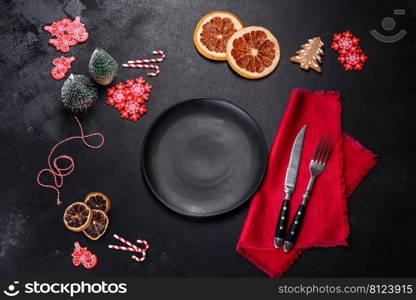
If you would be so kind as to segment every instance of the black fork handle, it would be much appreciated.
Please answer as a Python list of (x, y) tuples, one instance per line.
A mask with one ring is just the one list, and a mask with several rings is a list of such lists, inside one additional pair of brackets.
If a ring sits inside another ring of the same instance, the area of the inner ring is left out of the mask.
[(284, 250), (285, 252), (289, 252), (293, 247), (297, 239), (301, 229), (302, 224), (304, 219), (304, 215), (306, 207), (306, 203), (304, 204), (302, 203), (299, 207), (293, 220), (289, 228), (284, 245)]
[(311, 176), (308, 185), (304, 194), (303, 193), (302, 201), (289, 228), (284, 246), (284, 251), (289, 252), (293, 248), (296, 241), (300, 232), (304, 218), (304, 216), (306, 209), (306, 205), (311, 195), (312, 190), (316, 177), (317, 176)]

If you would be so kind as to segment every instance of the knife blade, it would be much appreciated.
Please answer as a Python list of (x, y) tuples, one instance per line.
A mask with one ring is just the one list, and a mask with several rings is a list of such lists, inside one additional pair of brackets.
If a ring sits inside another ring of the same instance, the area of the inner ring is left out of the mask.
[(283, 244), (285, 240), (285, 232), (289, 214), (289, 204), (291, 196), (295, 188), (297, 176), (302, 150), (303, 143), (306, 129), (307, 126), (306, 123), (298, 133), (293, 143), (290, 157), (286, 173), (284, 186), (285, 198), (280, 209), (279, 218), (277, 222), (276, 231), (274, 239), (274, 244), (276, 248), (280, 248)]

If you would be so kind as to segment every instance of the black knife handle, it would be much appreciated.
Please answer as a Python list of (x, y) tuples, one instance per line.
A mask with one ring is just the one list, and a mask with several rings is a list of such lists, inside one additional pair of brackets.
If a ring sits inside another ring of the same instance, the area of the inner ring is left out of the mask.
[(285, 199), (282, 204), (279, 215), (278, 221), (277, 221), (275, 237), (274, 243), (276, 248), (278, 248), (282, 246), (284, 242), (286, 233), (285, 235), (288, 220), (289, 212), (289, 205), (290, 201), (287, 199)]
[(284, 250), (285, 252), (289, 252), (293, 247), (295, 243), (300, 232), (304, 216), (306, 205), (307, 204), (301, 204), (298, 209), (294, 218), (289, 228), (284, 245)]

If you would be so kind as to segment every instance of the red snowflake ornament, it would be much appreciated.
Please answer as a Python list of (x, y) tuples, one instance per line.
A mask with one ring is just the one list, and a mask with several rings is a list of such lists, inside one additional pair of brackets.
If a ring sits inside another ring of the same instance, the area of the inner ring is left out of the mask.
[(357, 70), (361, 71), (363, 68), (365, 62), (367, 61), (368, 57), (363, 53), (361, 49), (356, 50), (358, 51), (353, 52), (349, 52), (345, 54), (338, 57), (338, 61), (342, 64), (343, 64), (345, 70), (348, 71), (353, 70)]
[(152, 86), (145, 82), (145, 80), (141, 77), (140, 77), (135, 80), (135, 82), (127, 82), (126, 86), (130, 88), (130, 94), (134, 100), (140, 103), (143, 103), (149, 99), (149, 94), (152, 88)]
[(334, 33), (333, 39), (333, 43), (331, 44), (331, 48), (336, 51), (340, 54), (344, 54), (348, 52), (354, 52), (357, 48), (359, 44), (360, 40), (359, 38), (354, 35), (349, 31), (344, 31), (346, 32), (335, 34)]
[(124, 84), (120, 82), (114, 87), (108, 88), (107, 93), (108, 97), (107, 98), (107, 104), (113, 106), (118, 105), (125, 102), (127, 99), (127, 95), (125, 90), (123, 89), (125, 88)]
[(355, 70), (362, 71), (364, 64), (368, 58), (361, 49), (359, 45), (360, 39), (354, 35), (349, 31), (345, 31), (345, 32), (334, 34), (333, 38), (333, 42), (331, 48), (336, 51), (339, 55), (338, 60), (343, 66), (346, 71)]
[(85, 28), (84, 24), (80, 22), (80, 17), (77, 16), (73, 21), (67, 18), (53, 22), (50, 26), (44, 26), (44, 30), (50, 33), (54, 38), (47, 41), (57, 49), (55, 50), (65, 53), (69, 52), (70, 47), (74, 46), (78, 43), (84, 42), (88, 39), (89, 35)]
[(60, 58), (55, 58), (52, 62), (55, 67), (51, 70), (51, 76), (56, 80), (60, 80), (64, 78), (68, 70), (71, 69), (71, 63), (76, 60), (74, 56), (68, 57), (61, 56)]
[(82, 264), (85, 268), (90, 269), (94, 268), (97, 264), (98, 260), (96, 255), (91, 253), (92, 252), (88, 251), (87, 247), (81, 247), (78, 241), (74, 243), (75, 248), (71, 256), (73, 257), (72, 261), (75, 266), (79, 266)]
[(117, 83), (114, 87), (108, 88), (107, 93), (107, 104), (114, 107), (120, 111), (120, 117), (125, 119), (129, 119), (133, 121), (136, 121), (143, 115), (147, 112), (147, 108), (144, 103), (149, 100), (150, 93), (152, 86), (145, 81), (142, 77), (130, 80), (127, 80), (125, 84), (121, 82)]

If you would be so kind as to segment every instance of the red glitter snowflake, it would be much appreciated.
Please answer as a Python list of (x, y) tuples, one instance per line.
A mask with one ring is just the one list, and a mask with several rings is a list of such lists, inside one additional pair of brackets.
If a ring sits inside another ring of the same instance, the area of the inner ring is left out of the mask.
[(357, 70), (361, 71), (363, 68), (365, 62), (367, 61), (368, 57), (363, 53), (361, 49), (359, 49), (354, 52), (348, 52), (345, 54), (341, 55), (338, 57), (338, 61), (342, 64), (343, 64), (345, 70), (348, 71), (353, 70)]
[(142, 77), (131, 80), (127, 80), (125, 84), (120, 82), (113, 87), (107, 89), (107, 104), (113, 106), (120, 111), (120, 117), (122, 118), (129, 119), (133, 121), (137, 121), (143, 114), (147, 112), (147, 108), (144, 103), (149, 100), (149, 97), (152, 86), (145, 81)]
[(73, 21), (67, 18), (53, 22), (50, 26), (44, 26), (44, 30), (49, 32), (52, 36), (57, 38), (50, 39), (47, 41), (57, 49), (55, 50), (65, 53), (69, 52), (71, 46), (74, 46), (78, 43), (84, 42), (88, 39), (89, 35), (85, 28), (84, 24), (80, 22), (80, 18), (78, 15)]
[(346, 31), (342, 33), (334, 34), (333, 38), (333, 42), (331, 46), (332, 49), (336, 51), (340, 54), (345, 54), (348, 52), (354, 52), (358, 47), (360, 40), (359, 38), (354, 35), (349, 31)]
[(333, 38), (333, 42), (331, 48), (336, 51), (339, 55), (338, 60), (343, 66), (346, 71), (355, 70), (362, 71), (364, 64), (368, 58), (361, 49), (359, 45), (360, 39), (354, 35), (349, 31), (345, 31), (345, 32), (334, 34)]
[(107, 104), (113, 106), (115, 106), (125, 102), (127, 99), (127, 91), (125, 90), (125, 86), (124, 84), (120, 82), (114, 87), (108, 88), (107, 93), (108, 97), (107, 98)]
[(74, 56), (68, 57), (61, 56), (60, 58), (55, 58), (52, 62), (55, 67), (51, 70), (51, 75), (55, 80), (59, 80), (64, 78), (68, 70), (71, 69), (71, 63), (76, 60)]

